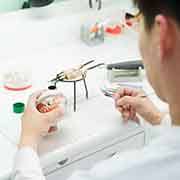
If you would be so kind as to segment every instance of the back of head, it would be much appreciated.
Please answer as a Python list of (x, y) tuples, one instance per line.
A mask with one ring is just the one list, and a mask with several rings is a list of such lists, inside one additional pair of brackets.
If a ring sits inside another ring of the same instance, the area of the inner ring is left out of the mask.
[(149, 80), (156, 93), (161, 99), (165, 101), (169, 104), (170, 112), (174, 124), (180, 125), (180, 96), (179, 98), (180, 86), (179, 76), (180, 68), (180, 6), (180, 0), (133, 0), (135, 5), (137, 6), (143, 18), (142, 17), (140, 32), (140, 48), (147, 74)]
[(147, 29), (150, 29), (154, 23), (155, 18), (158, 14), (162, 14), (166, 16), (172, 17), (175, 21), (176, 20), (179, 25), (180, 25), (180, 1), (178, 0), (134, 0), (134, 3), (138, 8), (143, 15), (144, 16)]

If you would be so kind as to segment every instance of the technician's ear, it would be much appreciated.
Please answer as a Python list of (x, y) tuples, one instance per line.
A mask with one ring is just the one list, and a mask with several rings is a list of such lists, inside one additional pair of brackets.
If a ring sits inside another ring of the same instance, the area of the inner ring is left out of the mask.
[(164, 61), (165, 60), (166, 60), (172, 55), (174, 50), (177, 32), (177, 30), (175, 22), (171, 19), (163, 15), (157, 15), (155, 19), (155, 27), (157, 32), (158, 44), (158, 51), (160, 59)]

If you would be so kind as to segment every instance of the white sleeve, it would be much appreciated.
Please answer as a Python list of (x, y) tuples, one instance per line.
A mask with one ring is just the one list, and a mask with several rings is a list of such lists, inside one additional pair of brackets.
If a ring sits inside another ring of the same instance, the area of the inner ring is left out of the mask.
[(28, 147), (25, 147), (18, 150), (15, 157), (14, 166), (12, 174), (12, 180), (45, 180), (45, 178), (43, 174), (42, 169), (41, 167), (39, 158), (37, 154), (32, 148)]
[(167, 127), (171, 127), (172, 125), (172, 120), (170, 116), (170, 113), (166, 113), (161, 122), (161, 126)]
[(166, 129), (172, 126), (171, 118), (169, 113), (166, 113), (162, 120), (161, 119), (161, 123), (160, 125), (156, 125), (154, 126), (149, 123), (140, 116), (138, 116), (138, 117), (140, 121), (140, 125), (144, 128), (146, 135), (146, 144), (148, 144), (153, 139), (162, 135), (166, 132)]
[[(100, 162), (95, 165), (92, 169), (88, 170), (75, 171), (72, 175), (68, 180), (118, 180), (122, 179), (123, 175), (129, 176), (129, 177), (125, 179), (137, 179), (131, 175), (131, 171), (140, 167), (144, 167), (144, 163), (147, 162), (152, 159), (154, 155), (152, 150), (151, 152), (148, 147), (147, 150), (133, 150), (125, 152), (118, 154), (111, 158)], [(145, 165), (145, 168), (147, 168), (147, 165)], [(141, 151), (146, 151), (144, 152)], [(156, 156), (155, 159), (157, 158)]]

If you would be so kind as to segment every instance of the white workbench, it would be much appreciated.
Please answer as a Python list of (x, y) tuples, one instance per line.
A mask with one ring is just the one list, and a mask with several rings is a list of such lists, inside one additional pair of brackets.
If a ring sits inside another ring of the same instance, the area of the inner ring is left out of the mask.
[[(0, 124), (0, 155), (1, 159), (0, 168), (0, 179), (4, 179), (8, 178), (12, 167), (13, 159), (16, 150), (20, 132), (20, 116), (12, 113), (12, 104), (16, 101), (21, 101), (26, 102), (28, 95), (33, 91), (42, 88), (47, 87), (47, 81), (62, 69), (93, 59), (98, 63), (103, 62), (107, 63), (139, 58), (139, 53), (137, 43), (137, 35), (130, 32), (126, 36), (122, 36), (116, 39), (109, 39), (103, 44), (92, 48), (87, 46), (80, 41), (79, 36), (79, 31), (83, 15), (87, 17), (88, 11), (80, 12), (69, 10), (66, 17), (59, 7), (51, 6), (48, 10), (51, 16), (47, 18), (37, 18), (33, 15), (36, 10), (24, 11), (1, 16), (0, 21), (1, 26), (0, 31), (0, 76), (8, 69), (15, 68), (26, 68), (32, 72), (33, 88), (22, 93), (17, 93), (7, 92), (1, 85), (0, 94), (0, 105), (1, 109)], [(104, 73), (101, 68), (96, 71), (89, 72), (87, 79), (90, 96), (89, 100), (85, 100), (84, 96), (84, 92), (80, 86), (78, 86), (78, 108), (76, 113), (72, 113), (72, 90), (70, 85), (60, 84), (60, 90), (69, 98), (68, 113), (59, 125), (61, 131), (57, 134), (46, 138), (42, 143), (40, 147), (40, 152), (43, 169), (51, 180), (54, 176), (49, 174), (57, 169), (66, 168), (57, 163), (68, 157), (68, 161), (72, 163), (76, 162), (80, 159), (99, 152), (98, 156), (87, 159), (91, 166), (96, 161), (106, 158), (115, 152), (111, 147), (116, 144), (116, 151), (119, 152), (129, 149), (142, 147), (144, 143), (144, 133), (142, 128), (133, 123), (123, 124), (119, 113), (115, 110), (112, 99), (103, 96), (100, 91), (99, 87), (103, 84), (104, 78)], [(71, 171), (77, 168), (87, 167), (87, 161), (80, 164), (76, 164), (71, 167)], [(109, 10), (116, 9), (117, 11), (117, 6)], [(64, 174), (68, 173), (62, 170)]]

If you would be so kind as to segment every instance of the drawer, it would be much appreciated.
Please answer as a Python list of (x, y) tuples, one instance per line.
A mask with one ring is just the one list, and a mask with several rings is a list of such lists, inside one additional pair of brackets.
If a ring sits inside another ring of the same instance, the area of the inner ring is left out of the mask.
[[(57, 169), (47, 175), (47, 180), (63, 179), (64, 180), (68, 178), (74, 171), (78, 169), (82, 169), (86, 170), (93, 167), (93, 165), (103, 160), (105, 160), (114, 156), (115, 155), (124, 151), (141, 148), (144, 144), (144, 133), (141, 133), (129, 138), (125, 140), (107, 147), (98, 151), (88, 155), (88, 156), (82, 158), (75, 161), (70, 164), (68, 164), (68, 157), (64, 159), (64, 162), (62, 162), (62, 161), (56, 164)], [(67, 166), (65, 165), (67, 162)]]

